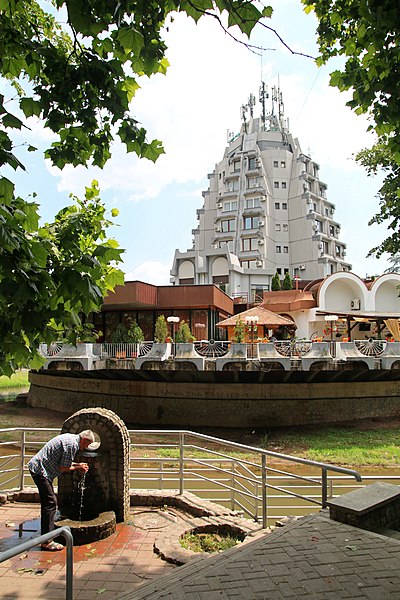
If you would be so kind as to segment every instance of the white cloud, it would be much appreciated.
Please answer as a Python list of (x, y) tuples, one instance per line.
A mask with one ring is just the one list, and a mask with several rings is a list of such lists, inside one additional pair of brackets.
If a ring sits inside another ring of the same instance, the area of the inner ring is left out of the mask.
[(170, 274), (171, 264), (165, 264), (159, 261), (145, 261), (129, 272), (125, 274), (125, 281), (134, 281), (138, 280), (144, 282), (156, 285), (169, 285), (170, 281)]

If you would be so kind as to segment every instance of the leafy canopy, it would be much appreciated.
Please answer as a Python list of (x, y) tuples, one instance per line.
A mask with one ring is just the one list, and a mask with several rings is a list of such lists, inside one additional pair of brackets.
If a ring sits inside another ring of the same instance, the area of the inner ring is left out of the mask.
[(337, 87), (340, 91), (351, 90), (352, 98), (347, 104), (358, 114), (369, 115), (371, 123), (370, 128), (376, 132), (378, 139), (377, 145), (360, 153), (356, 159), (366, 167), (369, 174), (375, 173), (382, 169), (387, 174), (384, 184), (379, 192), (380, 212), (371, 219), (370, 223), (380, 223), (389, 220), (388, 228), (392, 233), (381, 244), (370, 251), (369, 255), (375, 254), (379, 257), (384, 251), (393, 254), (400, 252), (399, 219), (400, 179), (399, 175), (400, 157), (400, 110), (398, 100), (400, 93), (400, 13), (398, 0), (302, 0), (307, 13), (314, 10), (319, 22), (317, 31), (320, 55), (316, 62), (321, 65), (327, 62), (331, 57), (340, 56), (345, 59), (344, 68), (331, 72), (331, 85)]
[[(16, 194), (11, 170), (26, 169), (13, 142), (13, 130), (25, 131), (32, 116), (40, 121), (57, 139), (45, 150), (45, 157), (61, 170), (66, 165), (94, 165), (102, 167), (110, 157), (113, 140), (118, 138), (129, 151), (154, 162), (163, 151), (160, 140), (147, 141), (145, 130), (130, 113), (130, 105), (139, 86), (140, 77), (166, 72), (168, 65), (165, 55), (166, 47), (162, 34), (167, 18), (177, 12), (184, 12), (197, 22), (203, 15), (221, 22), (221, 13), (228, 13), (228, 27), (236, 26), (248, 36), (262, 16), (271, 17), (271, 7), (259, 9), (249, 0), (0, 0), (0, 76), (3, 80), (2, 90), (15, 89), (8, 97), (0, 95), (0, 373), (10, 374), (17, 366), (38, 365), (37, 348), (40, 342), (50, 342), (64, 335), (72, 342), (85, 333), (81, 316), (100, 309), (104, 296), (118, 284), (123, 283), (123, 274), (115, 267), (122, 258), (117, 242), (105, 236), (109, 225), (96, 181), (86, 192), (84, 201), (74, 197), (74, 204), (60, 211), (52, 224), (40, 225), (37, 203), (31, 199), (23, 199)], [(36, 152), (36, 147), (25, 143), (28, 152)]]

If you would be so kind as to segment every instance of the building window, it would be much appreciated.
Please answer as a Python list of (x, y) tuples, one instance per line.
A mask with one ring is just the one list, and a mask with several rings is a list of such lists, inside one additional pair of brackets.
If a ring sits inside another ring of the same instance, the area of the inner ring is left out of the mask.
[(283, 210), (287, 210), (287, 203), (282, 203), (282, 208)]
[(232, 201), (230, 202), (224, 202), (223, 208), (223, 212), (237, 211), (237, 201)]
[(321, 221), (317, 220), (316, 219), (315, 223), (317, 227), (317, 231), (322, 232), (323, 232), (323, 223)]
[(256, 157), (249, 157), (248, 162), (248, 168), (249, 170), (253, 170), (257, 168), (257, 161)]
[(219, 240), (218, 246), (220, 249), (225, 247), (225, 245), (226, 243), (230, 252), (233, 252), (234, 244), (233, 240), (221, 240), (220, 242)]
[(277, 161), (273, 161), (273, 165), (274, 167), (278, 167), (279, 166), (279, 162)]
[(256, 177), (248, 177), (247, 180), (247, 188), (250, 189), (256, 188), (260, 186), (260, 180), (259, 176), (254, 176)]
[(276, 253), (281, 253), (281, 246), (276, 246)]
[(251, 300), (254, 304), (256, 302), (260, 302), (264, 299), (263, 298), (264, 291), (269, 291), (270, 287), (268, 284), (257, 284), (257, 285), (251, 288)]
[(281, 161), (281, 168), (285, 168), (286, 166), (286, 165), (285, 161)]
[(244, 238), (242, 241), (242, 250), (245, 251), (252, 251), (257, 249), (257, 238)]
[(289, 268), (284, 268), (284, 274), (289, 273)]
[(313, 203), (313, 211), (316, 212), (317, 212), (317, 204), (315, 203)]
[(323, 243), (323, 250), (324, 254), (329, 254), (329, 243), (325, 241)]
[(283, 224), (283, 231), (286, 232), (288, 231), (288, 224)]
[(281, 231), (281, 225), (279, 224), (275, 224), (275, 231)]
[(284, 253), (288, 253), (288, 246), (283, 246), (283, 251)]
[(327, 216), (329, 216), (329, 211), (327, 207), (325, 207), (324, 210), (325, 216), (329, 217)]
[(259, 217), (257, 216), (250, 216), (248, 217), (244, 217), (243, 222), (243, 227), (245, 230), (258, 228), (259, 222)]
[(276, 202), (275, 203), (275, 209), (280, 209), (280, 203)]
[(240, 170), (240, 160), (235, 160), (233, 163), (233, 171), (235, 172), (239, 172)]
[(279, 183), (278, 181), (274, 181), (274, 188), (277, 189), (279, 188)]
[(248, 269), (251, 268), (255, 268), (257, 267), (256, 262), (256, 260), (244, 260), (240, 262), (242, 268)]
[(234, 180), (229, 180), (226, 184), (226, 188), (228, 192), (237, 191), (238, 191), (239, 187), (239, 180), (237, 179), (232, 179)]
[(329, 233), (331, 237), (335, 237), (335, 230), (334, 226), (330, 225), (329, 228)]
[(223, 220), (221, 223), (222, 232), (226, 232), (235, 231), (236, 229), (236, 223), (235, 219), (230, 219), (228, 220)]
[(287, 185), (286, 182), (282, 181), (284, 182), (281, 182), (282, 189), (286, 189)]
[(250, 198), (246, 199), (246, 208), (248, 209), (252, 208), (256, 208), (260, 207), (260, 198), (258, 197), (256, 198)]
[(335, 245), (335, 253), (336, 257), (340, 258), (341, 256), (341, 247), (337, 245)]
[(277, 268), (276, 271), (280, 276), (282, 273), (282, 269), (281, 268)]

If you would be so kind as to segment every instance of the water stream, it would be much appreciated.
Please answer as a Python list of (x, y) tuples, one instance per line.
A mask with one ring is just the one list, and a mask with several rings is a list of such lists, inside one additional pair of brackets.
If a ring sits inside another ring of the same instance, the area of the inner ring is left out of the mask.
[(85, 488), (86, 473), (84, 473), (78, 483), (78, 489), (80, 496), (79, 512), (78, 519), (80, 521), (82, 521), (82, 514), (84, 502), (84, 494), (86, 487)]

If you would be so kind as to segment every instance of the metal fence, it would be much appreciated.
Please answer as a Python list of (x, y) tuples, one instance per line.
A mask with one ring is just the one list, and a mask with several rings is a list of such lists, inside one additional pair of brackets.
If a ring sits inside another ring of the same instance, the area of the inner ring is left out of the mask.
[[(261, 521), (265, 528), (270, 521), (289, 514), (300, 515), (325, 506), (330, 495), (339, 495), (344, 487), (357, 485), (362, 479), (357, 471), (265, 450), (190, 431), (130, 430), (130, 489), (162, 490), (189, 491), (203, 498), (226, 505), (232, 509), (241, 511), (250, 518)], [(0, 490), (22, 489), (28, 484), (32, 484), (26, 465), (30, 457), (49, 439), (59, 432), (54, 429), (9, 428), (0, 430)]]

